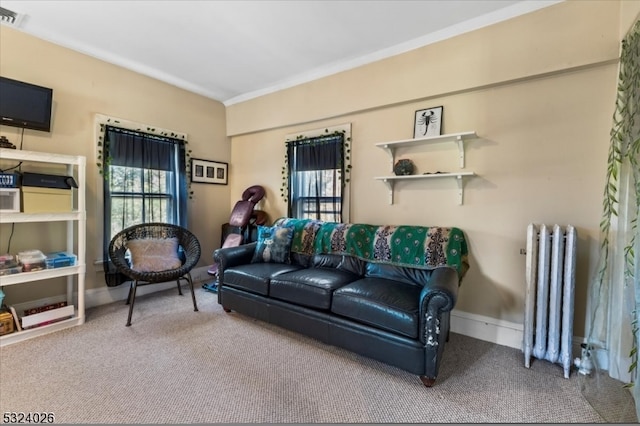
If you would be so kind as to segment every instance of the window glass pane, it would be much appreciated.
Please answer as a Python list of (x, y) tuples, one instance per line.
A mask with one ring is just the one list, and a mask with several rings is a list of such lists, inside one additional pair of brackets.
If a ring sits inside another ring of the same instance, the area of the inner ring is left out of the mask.
[(140, 192), (142, 188), (142, 173), (143, 169), (139, 169), (117, 166), (110, 166), (109, 184), (111, 192)]
[(145, 212), (146, 214), (145, 222), (171, 222), (170, 211), (168, 207), (170, 201), (169, 197), (155, 198), (156, 197), (147, 199), (145, 204), (146, 206)]
[[(340, 204), (338, 198), (330, 197), (324, 197), (318, 198), (312, 197), (314, 198), (302, 198), (297, 201), (298, 206), (299, 218), (314, 218), (318, 217), (320, 220), (329, 222), (338, 221), (340, 212), (339, 208)], [(319, 211), (319, 217), (315, 214)]]
[(168, 192), (168, 184), (171, 180), (173, 176), (173, 173), (159, 170), (144, 169), (144, 186), (145, 192), (154, 193), (164, 193)]
[(332, 170), (306, 171), (293, 173), (293, 178), (296, 182), (295, 185), (298, 190), (295, 195), (304, 196), (326, 196), (328, 195), (340, 197), (342, 186), (340, 180), (340, 172), (337, 168)]
[(322, 170), (298, 172), (294, 173), (298, 190), (293, 199), (293, 210), (297, 218), (308, 218), (319, 219), (325, 221), (340, 221), (341, 205), (341, 185), (338, 170)]
[(109, 182), (111, 191), (111, 237), (124, 228), (144, 222), (162, 222), (173, 223), (174, 221), (172, 205), (174, 198), (170, 191), (174, 177), (174, 173), (165, 171), (118, 166), (110, 166), (111, 173)]
[(140, 223), (140, 219), (142, 210), (142, 198), (125, 197), (116, 195), (112, 195), (111, 199), (112, 204), (111, 227), (111, 237), (121, 230), (127, 227)]

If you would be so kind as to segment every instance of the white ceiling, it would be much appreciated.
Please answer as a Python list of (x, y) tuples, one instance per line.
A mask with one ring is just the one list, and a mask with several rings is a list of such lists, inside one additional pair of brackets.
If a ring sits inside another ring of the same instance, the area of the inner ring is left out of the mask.
[(179, 1), (53, 1), (1, 0), (0, 7), (18, 13), (17, 25), (7, 24), (32, 35), (158, 79), (179, 87), (223, 102), (228, 105), (358, 66), (558, 3), (558, 0), (525, 1), (521, 0), (455, 0), (299, 1), (223, 1), (219, 0)]

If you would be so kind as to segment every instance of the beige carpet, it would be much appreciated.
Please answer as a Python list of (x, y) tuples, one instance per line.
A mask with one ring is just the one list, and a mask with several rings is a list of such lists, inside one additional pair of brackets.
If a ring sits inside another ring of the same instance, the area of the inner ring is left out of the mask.
[(85, 325), (0, 348), (0, 408), (2, 412), (53, 412), (57, 423), (451, 423), (569, 423), (636, 422), (631, 394), (620, 383), (607, 378), (598, 380), (598, 412), (583, 397), (580, 387), (591, 386), (591, 379), (573, 372), (570, 379), (563, 379), (561, 366), (535, 360), (530, 369), (524, 368), (522, 352), (453, 333), (446, 348), (440, 375), (434, 388), (424, 388), (417, 376), (235, 313), (226, 314), (217, 303), (217, 296), (198, 287), (197, 294), (200, 311), (194, 313), (188, 291), (181, 297), (171, 290), (140, 297), (136, 303), (132, 327), (125, 327), (127, 306), (120, 302), (88, 310)]

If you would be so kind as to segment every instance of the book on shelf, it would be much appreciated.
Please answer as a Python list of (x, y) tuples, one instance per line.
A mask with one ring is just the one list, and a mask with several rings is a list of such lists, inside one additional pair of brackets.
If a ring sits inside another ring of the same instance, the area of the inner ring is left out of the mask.
[(68, 305), (57, 308), (49, 309), (36, 313), (22, 317), (22, 328), (26, 330), (27, 329), (38, 327), (57, 322), (73, 317), (74, 313), (74, 305)]
[(54, 309), (55, 309), (67, 306), (67, 302), (66, 301), (62, 301), (60, 302), (52, 303), (45, 305), (24, 310), (24, 314), (25, 316), (39, 313)]
[(14, 321), (17, 331), (22, 331), (22, 328), (20, 318), (19, 318), (16, 310), (13, 306), (9, 306), (9, 309), (13, 317)]

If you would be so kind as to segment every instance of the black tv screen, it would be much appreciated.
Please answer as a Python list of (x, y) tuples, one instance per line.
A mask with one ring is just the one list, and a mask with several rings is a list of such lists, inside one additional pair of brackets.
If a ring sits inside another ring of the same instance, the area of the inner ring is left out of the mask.
[(11, 79), (4, 77), (0, 77), (0, 124), (49, 132), (50, 131), (53, 90), (49, 88)]

